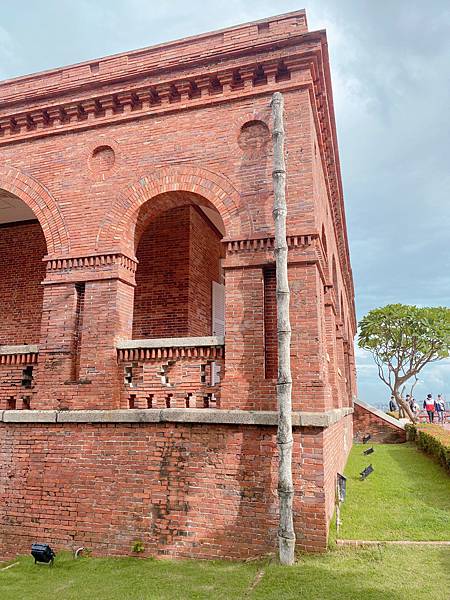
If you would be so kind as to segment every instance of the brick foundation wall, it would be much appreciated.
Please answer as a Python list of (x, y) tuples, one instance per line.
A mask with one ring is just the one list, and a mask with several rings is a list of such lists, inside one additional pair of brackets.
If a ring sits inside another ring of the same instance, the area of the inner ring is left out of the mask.
[(46, 245), (44, 236), (40, 226), (37, 222), (23, 223), (0, 227), (0, 344), (34, 344), (39, 343), (43, 296), (43, 289), (41, 283), (45, 277), (45, 264), (42, 260), (46, 252)]
[(404, 429), (396, 426), (383, 419), (355, 402), (353, 418), (353, 427), (356, 441), (361, 441), (363, 435), (371, 434), (371, 441), (381, 443), (402, 443), (406, 441), (406, 433)]
[[(276, 495), (277, 467), (275, 448), (276, 427), (138, 424), (96, 425), (14, 425), (0, 424), (0, 521), (2, 528), (0, 539), (0, 559), (27, 552), (32, 541), (41, 540), (50, 543), (58, 550), (82, 546), (90, 548), (98, 555), (131, 555), (131, 547), (136, 538), (143, 541), (146, 555), (169, 555), (174, 557), (223, 558), (255, 557), (276, 550), (278, 500)], [(299, 549), (323, 550), (326, 542), (326, 528), (323, 521), (324, 499), (323, 482), (312, 463), (319, 452), (322, 435), (295, 430), (293, 460), (294, 480), (296, 484), (295, 517)]]

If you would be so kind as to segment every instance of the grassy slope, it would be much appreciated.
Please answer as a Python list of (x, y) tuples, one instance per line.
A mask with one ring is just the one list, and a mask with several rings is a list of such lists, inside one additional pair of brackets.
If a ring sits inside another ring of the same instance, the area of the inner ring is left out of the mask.
[[(355, 445), (352, 449), (345, 472), (348, 478), (347, 485), (347, 499), (343, 506), (340, 537), (345, 539), (388, 540), (450, 540), (450, 478), (441, 467), (419, 451), (411, 443), (394, 445), (375, 445), (375, 453), (367, 457), (361, 455), (365, 446)], [(359, 472), (370, 463), (374, 466), (375, 471), (363, 482), (359, 481)]]
[[(390, 548), (377, 549), (338, 549), (321, 556), (302, 556), (294, 567), (289, 568), (261, 563), (244, 564), (221, 562), (140, 560), (132, 558), (116, 559), (80, 559), (76, 561), (68, 555), (58, 557), (54, 568), (33, 565), (31, 557), (20, 557), (20, 565), (0, 573), (0, 597), (4, 600), (41, 600), (45, 598), (63, 600), (221, 600), (295, 600), (397, 600), (448, 600), (450, 591), (449, 572), (450, 550), (445, 548)], [(262, 567), (265, 573), (255, 588), (250, 589), (256, 574)]]

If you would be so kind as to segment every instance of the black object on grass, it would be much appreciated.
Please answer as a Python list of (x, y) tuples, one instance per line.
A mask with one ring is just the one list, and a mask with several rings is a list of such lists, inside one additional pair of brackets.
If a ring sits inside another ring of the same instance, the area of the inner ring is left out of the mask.
[(371, 435), (369, 434), (367, 434), (363, 436), (363, 444), (365, 444), (371, 439)]
[(363, 455), (367, 455), (366, 456), (374, 452), (374, 450), (373, 446), (369, 448), (363, 452)]
[(374, 470), (372, 466), (372, 464), (369, 465), (369, 466), (365, 468), (361, 473), (360, 471), (360, 477), (361, 481), (366, 479)]
[(38, 543), (33, 544), (31, 549), (31, 553), (35, 560), (35, 565), (37, 562), (44, 563), (48, 563), (52, 566), (56, 555), (49, 545)]

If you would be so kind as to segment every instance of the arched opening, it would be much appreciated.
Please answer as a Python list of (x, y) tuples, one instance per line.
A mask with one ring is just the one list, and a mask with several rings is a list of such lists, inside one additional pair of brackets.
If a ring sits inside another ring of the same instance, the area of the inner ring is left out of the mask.
[(135, 253), (138, 260), (133, 316), (133, 339), (174, 338), (224, 335), (224, 284), (222, 270), (223, 251), (221, 241), (225, 231), (223, 222), (217, 210), (204, 198), (188, 192), (167, 192), (149, 200), (140, 208), (135, 231)]
[(121, 406), (128, 408), (212, 408), (220, 405), (220, 382), (224, 372), (225, 298), (224, 278), (222, 271), (223, 246), (221, 241), (225, 234), (224, 223), (217, 209), (203, 197), (191, 192), (176, 191), (158, 194), (144, 203), (137, 214), (134, 235), (134, 251), (138, 261), (134, 294), (132, 339), (118, 345), (119, 360), (122, 364), (124, 379)]
[(6, 190), (0, 189), (0, 346), (29, 345), (39, 343), (43, 297), (43, 288), (41, 284), (45, 276), (45, 264), (42, 260), (48, 251), (43, 231), (32, 210), (19, 198)]

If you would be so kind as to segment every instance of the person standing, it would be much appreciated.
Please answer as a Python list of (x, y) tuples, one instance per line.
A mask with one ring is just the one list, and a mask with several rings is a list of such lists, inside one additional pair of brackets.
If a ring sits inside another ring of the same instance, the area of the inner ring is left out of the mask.
[(389, 402), (389, 411), (392, 412), (396, 411), (397, 407), (396, 405), (394, 396), (392, 395)]
[(410, 407), (413, 414), (415, 416), (417, 415), (419, 411), (419, 407), (414, 397), (411, 397), (410, 402)]
[(444, 422), (445, 409), (446, 409), (444, 400), (441, 394), (438, 394), (436, 401), (436, 409), (438, 421), (439, 423), (443, 424)]
[(424, 409), (426, 410), (428, 415), (429, 420), (429, 424), (434, 422), (435, 402), (432, 396), (432, 394), (427, 394), (427, 396), (423, 404)]

